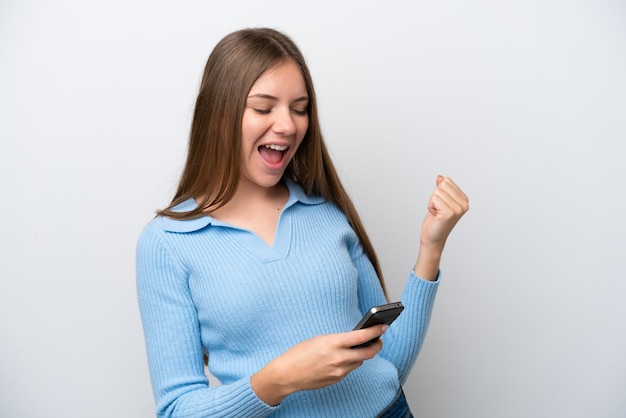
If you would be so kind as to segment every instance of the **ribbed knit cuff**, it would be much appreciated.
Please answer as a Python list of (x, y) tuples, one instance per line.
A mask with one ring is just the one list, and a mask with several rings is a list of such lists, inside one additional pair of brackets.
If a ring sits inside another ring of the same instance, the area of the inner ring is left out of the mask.
[(249, 378), (235, 391), (234, 396), (237, 400), (236, 404), (233, 404), (231, 408), (222, 412), (226, 415), (224, 416), (243, 417), (263, 417), (267, 416), (276, 410), (279, 406), (272, 407), (261, 400), (252, 389)]
[(441, 271), (439, 270), (438, 269), (437, 275), (434, 281), (427, 280), (420, 277), (415, 274), (413, 270), (411, 270), (410, 275), (410, 280), (418, 280), (433, 283), (438, 283), (440, 280), (441, 275)]

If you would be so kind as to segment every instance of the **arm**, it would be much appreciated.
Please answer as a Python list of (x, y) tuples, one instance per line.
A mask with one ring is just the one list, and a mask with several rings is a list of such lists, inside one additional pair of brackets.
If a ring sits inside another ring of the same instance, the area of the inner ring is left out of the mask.
[(158, 229), (149, 226), (140, 238), (137, 247), (137, 292), (153, 389), (159, 417), (193, 416), (197, 417), (220, 416), (259, 417), (268, 415), (273, 409), (258, 398), (250, 387), (249, 378), (215, 388), (210, 388), (204, 370), (199, 326), (195, 308), (187, 286), (187, 273), (168, 249)]
[[(405, 310), (389, 329), (383, 337), (385, 343), (380, 355), (393, 363), (398, 370), (400, 383), (405, 381), (419, 353), (427, 331), (439, 282), (439, 269), (441, 257), (448, 236), (460, 218), (469, 208), (467, 197), (450, 179), (439, 176), (437, 180), (437, 187), (428, 204), (428, 211), (423, 224), (420, 239), (420, 248), (416, 264), (408, 279), (400, 300), (405, 304)], [(381, 304), (382, 292), (372, 266), (357, 245), (353, 251), (353, 259), (360, 273), (359, 286), (359, 301), (362, 312), (374, 305)]]

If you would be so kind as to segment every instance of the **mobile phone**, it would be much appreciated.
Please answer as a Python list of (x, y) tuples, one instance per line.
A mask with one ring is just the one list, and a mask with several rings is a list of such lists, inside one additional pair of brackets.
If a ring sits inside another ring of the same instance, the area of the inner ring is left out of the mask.
[[(400, 314), (404, 308), (403, 304), (400, 302), (394, 302), (383, 305), (372, 307), (364, 316), (354, 329), (357, 330), (377, 325), (385, 324), (390, 325)], [(369, 345), (378, 340), (378, 337), (367, 342), (351, 347), (352, 348), (361, 348)]]

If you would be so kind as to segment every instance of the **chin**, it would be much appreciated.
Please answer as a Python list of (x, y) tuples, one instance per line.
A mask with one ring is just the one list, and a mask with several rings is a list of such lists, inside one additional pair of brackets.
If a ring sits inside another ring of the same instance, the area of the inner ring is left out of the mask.
[(274, 187), (281, 182), (282, 178), (282, 176), (271, 179), (265, 179), (265, 180), (258, 183), (257, 184), (263, 187), (270, 188)]
[(279, 174), (273, 175), (265, 175), (244, 179), (248, 182), (259, 187), (267, 188), (271, 188), (276, 186), (282, 179), (283, 173)]

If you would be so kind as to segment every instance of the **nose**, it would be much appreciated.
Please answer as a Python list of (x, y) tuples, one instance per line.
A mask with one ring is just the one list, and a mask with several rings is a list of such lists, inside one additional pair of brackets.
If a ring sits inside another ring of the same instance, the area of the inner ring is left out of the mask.
[(282, 135), (292, 135), (296, 133), (296, 125), (294, 120), (294, 116), (290, 109), (285, 109), (278, 111), (274, 112), (275, 118), (272, 127), (272, 131), (277, 134)]

